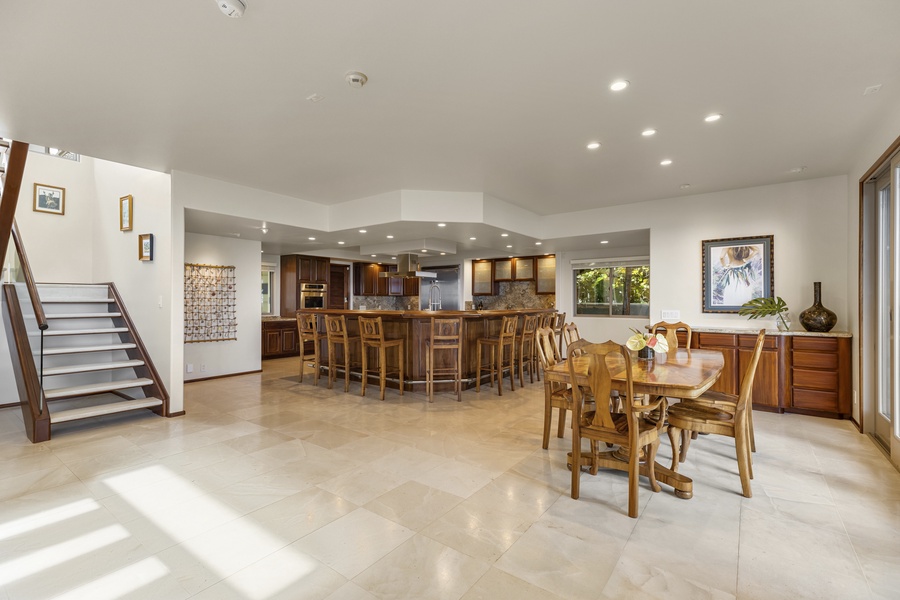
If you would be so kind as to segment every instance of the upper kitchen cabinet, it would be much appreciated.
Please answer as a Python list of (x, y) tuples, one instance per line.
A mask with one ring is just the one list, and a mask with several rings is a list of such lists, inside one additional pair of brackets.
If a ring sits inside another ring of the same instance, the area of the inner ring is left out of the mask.
[(536, 294), (555, 294), (556, 274), (556, 260), (555, 256), (542, 256), (536, 258)]
[(526, 257), (522, 258), (514, 258), (513, 279), (516, 281), (531, 281), (535, 280), (535, 261), (534, 257)]
[(330, 265), (330, 261), (328, 258), (305, 256), (298, 256), (299, 281), (305, 283), (318, 283), (327, 284), (328, 280)]
[(510, 258), (503, 259), (494, 259), (493, 264), (493, 282), (508, 281), (512, 281), (514, 272), (514, 259)]
[(473, 296), (482, 295), (493, 295), (493, 281), (492, 277), (493, 273), (493, 261), (489, 260), (475, 260), (472, 264), (472, 292)]

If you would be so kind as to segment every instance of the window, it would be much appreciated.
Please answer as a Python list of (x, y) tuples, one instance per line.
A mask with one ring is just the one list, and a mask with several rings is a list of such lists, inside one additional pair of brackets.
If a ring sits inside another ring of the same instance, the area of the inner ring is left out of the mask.
[(573, 275), (575, 291), (575, 315), (612, 316), (649, 316), (649, 259), (644, 258), (631, 259), (583, 261), (573, 262)]
[(274, 270), (270, 270), (264, 265), (261, 272), (261, 313), (264, 315), (274, 315), (274, 288), (275, 274)]
[(35, 152), (75, 161), (80, 161), (80, 155), (70, 151), (47, 147), (34, 145), (29, 145), (29, 150)]

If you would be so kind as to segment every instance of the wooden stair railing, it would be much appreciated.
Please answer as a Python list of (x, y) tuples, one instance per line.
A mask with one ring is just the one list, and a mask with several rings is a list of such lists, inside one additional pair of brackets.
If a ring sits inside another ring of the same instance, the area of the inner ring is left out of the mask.
[(7, 310), (2, 310), (13, 369), (20, 398), (24, 399), (20, 404), (26, 431), (29, 440), (36, 443), (50, 439), (50, 414), (44, 399), (39, 376), (36, 368), (15, 286), (6, 284), (2, 286), (2, 298)]
[(29, 146), (27, 143), (13, 141), (10, 146), (9, 157), (2, 192), (0, 196), (0, 265), (4, 264), (11, 234)]
[(37, 286), (32, 273), (23, 242), (16, 223), (14, 219), (12, 226), (12, 236), (19, 259), (21, 268), (25, 281), (28, 293), (34, 310), (35, 318), (38, 324), (39, 329), (43, 331), (48, 328), (48, 324), (39, 295), (37, 290)]

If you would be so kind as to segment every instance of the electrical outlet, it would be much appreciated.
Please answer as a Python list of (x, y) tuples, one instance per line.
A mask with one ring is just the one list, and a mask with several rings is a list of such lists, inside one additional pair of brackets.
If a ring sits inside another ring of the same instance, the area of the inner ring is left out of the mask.
[(666, 320), (680, 320), (680, 310), (661, 310), (661, 319)]
[(853, 390), (853, 405), (854, 407), (858, 406), (858, 394), (857, 390)]
[(202, 363), (201, 363), (200, 367), (200, 371), (203, 372), (207, 371), (206, 370), (206, 365)]
[(186, 373), (193, 373), (194, 367), (192, 363), (187, 363), (186, 366)]

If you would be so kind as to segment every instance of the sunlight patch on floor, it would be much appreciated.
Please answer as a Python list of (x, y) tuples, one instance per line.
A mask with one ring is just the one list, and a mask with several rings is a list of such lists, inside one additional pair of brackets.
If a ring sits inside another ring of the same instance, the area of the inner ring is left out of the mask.
[(0, 541), (81, 515), (99, 509), (100, 505), (96, 501), (89, 499), (85, 499), (55, 508), (43, 511), (34, 515), (11, 521), (0, 525)]

